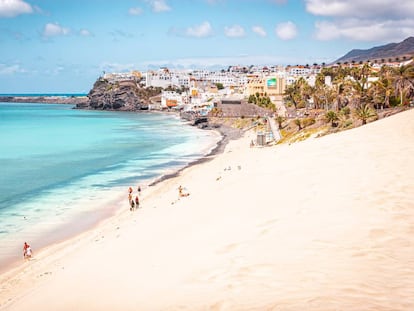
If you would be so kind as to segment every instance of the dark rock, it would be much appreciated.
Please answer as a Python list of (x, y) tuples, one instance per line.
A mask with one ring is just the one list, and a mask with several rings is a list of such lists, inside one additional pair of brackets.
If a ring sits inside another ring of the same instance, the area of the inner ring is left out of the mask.
[(84, 109), (107, 110), (114, 110), (129, 111), (144, 110), (148, 109), (149, 102), (151, 97), (159, 94), (161, 90), (152, 88), (147, 89), (140, 86), (138, 82), (133, 80), (115, 81), (109, 81), (100, 77), (95, 83), (88, 95), (88, 104), (77, 105), (77, 108)]

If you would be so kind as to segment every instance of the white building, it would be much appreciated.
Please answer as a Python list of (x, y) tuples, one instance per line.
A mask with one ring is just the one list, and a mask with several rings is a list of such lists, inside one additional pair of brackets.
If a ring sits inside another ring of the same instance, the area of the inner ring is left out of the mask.
[(182, 106), (188, 103), (188, 95), (185, 93), (180, 94), (176, 92), (172, 91), (163, 91), (161, 95), (161, 108), (171, 108), (179, 106)]
[(180, 87), (184, 87), (188, 88), (190, 85), (190, 76), (185, 72), (174, 71), (170, 71), (165, 68), (157, 71), (148, 71), (146, 74), (146, 87), (159, 87), (166, 88), (170, 86)]

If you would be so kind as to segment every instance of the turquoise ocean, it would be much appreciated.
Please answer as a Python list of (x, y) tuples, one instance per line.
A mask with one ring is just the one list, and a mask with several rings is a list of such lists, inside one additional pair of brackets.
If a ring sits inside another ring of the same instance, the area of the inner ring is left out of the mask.
[[(20, 103), (0, 103), (0, 267), (22, 258), (21, 247), (25, 241), (30, 242), (35, 250), (68, 237), (87, 229), (123, 208), (127, 209), (127, 187), (132, 186), (135, 190), (139, 184), (145, 192), (146, 185), (166, 174), (176, 171), (209, 153), (217, 144), (219, 137), (216, 133), (187, 125), (179, 117), (172, 114), (94, 111), (73, 109), (71, 105)], [(125, 195), (125, 202), (120, 201), (121, 195)]]

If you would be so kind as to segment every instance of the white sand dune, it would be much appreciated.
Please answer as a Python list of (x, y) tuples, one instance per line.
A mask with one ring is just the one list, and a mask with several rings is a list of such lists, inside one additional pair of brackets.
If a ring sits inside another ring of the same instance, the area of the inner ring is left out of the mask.
[[(319, 310), (414, 310), (414, 109), (359, 128), (295, 144), (263, 148), (249, 148), (249, 136), (229, 143), (224, 152), (208, 162), (188, 168), (179, 176), (144, 190), (141, 210), (130, 213), (126, 204), (123, 212), (88, 232), (35, 254), (35, 258), (21, 266), (0, 276), (0, 309), (11, 310)], [(177, 200), (178, 185), (183, 185), (191, 196)]]

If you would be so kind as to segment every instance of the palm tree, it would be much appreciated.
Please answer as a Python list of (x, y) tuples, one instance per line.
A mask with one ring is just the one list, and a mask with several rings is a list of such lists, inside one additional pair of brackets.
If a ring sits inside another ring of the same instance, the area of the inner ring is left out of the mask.
[(390, 103), (390, 97), (394, 90), (393, 90), (390, 80), (383, 77), (378, 80), (372, 83), (372, 84), (368, 91), (368, 95), (371, 97), (376, 109), (377, 108), (384, 109), (385, 107), (389, 107)]
[(410, 65), (404, 65), (395, 69), (393, 74), (394, 78), (394, 85), (396, 94), (399, 94), (400, 98), (400, 104), (403, 105), (404, 101), (404, 94), (410, 92), (414, 90), (414, 66)]
[(276, 118), (276, 122), (278, 123), (278, 128), (281, 129), (282, 129), (282, 125), (285, 120), (285, 118), (281, 116), (278, 115)]
[(331, 110), (327, 112), (326, 111), (325, 118), (326, 122), (330, 122), (332, 127), (335, 127), (336, 125), (336, 121), (339, 119), (337, 113)]
[(345, 83), (339, 83), (334, 85), (333, 86), (331, 90), (332, 90), (333, 109), (337, 111), (341, 109), (344, 101), (344, 95)]
[(331, 107), (335, 98), (335, 93), (332, 88), (324, 84), (320, 91), (321, 93), (321, 97), (324, 101), (324, 108), (325, 110), (329, 110)]
[(366, 124), (368, 119), (377, 115), (376, 114), (366, 103), (359, 108), (356, 109), (355, 114), (358, 119), (362, 121), (362, 125), (364, 125)]
[(294, 121), (295, 125), (299, 126), (298, 127), (298, 131), (300, 131), (302, 128), (302, 124), (300, 119), (295, 119)]
[(295, 107), (296, 108), (297, 108), (298, 102), (297, 101), (299, 96), (299, 92), (296, 86), (296, 83), (294, 83), (290, 85), (285, 89), (284, 95), (292, 102)]
[(298, 79), (296, 83), (299, 89), (299, 91), (301, 99), (301, 106), (305, 107), (307, 110), (308, 106), (308, 101), (311, 95), (312, 90), (307, 81), (302, 77)]

